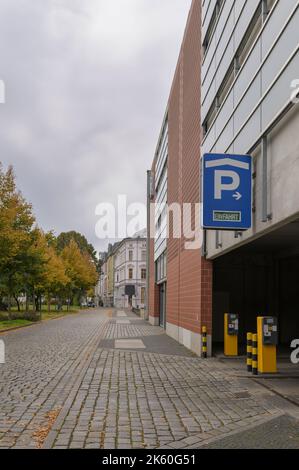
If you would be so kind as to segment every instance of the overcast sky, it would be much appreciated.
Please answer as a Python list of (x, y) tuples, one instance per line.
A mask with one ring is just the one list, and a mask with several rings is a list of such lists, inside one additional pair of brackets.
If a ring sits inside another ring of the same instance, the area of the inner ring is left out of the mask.
[(129, 202), (146, 200), (146, 170), (150, 167), (168, 97), (191, 0), (0, 0), (0, 78), (6, 83), (6, 105), (0, 104), (0, 160), (5, 166), (13, 164), (18, 186), (33, 206), (39, 225), (46, 230), (54, 229), (57, 233), (73, 229), (84, 233), (98, 250), (105, 249), (107, 242), (96, 239), (95, 226), (98, 219), (94, 212), (98, 202), (116, 202), (117, 194), (127, 194)]

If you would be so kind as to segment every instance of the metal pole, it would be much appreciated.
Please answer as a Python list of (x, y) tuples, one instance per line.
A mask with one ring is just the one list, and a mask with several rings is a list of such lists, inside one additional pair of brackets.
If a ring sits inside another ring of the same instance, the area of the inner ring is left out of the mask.
[(253, 375), (258, 375), (258, 338), (257, 334), (253, 334), (252, 337), (252, 371)]
[(148, 170), (147, 173), (147, 251), (146, 264), (147, 268), (146, 291), (146, 301), (145, 316), (145, 320), (149, 320), (149, 299), (150, 279), (149, 273), (150, 265), (150, 232), (151, 232), (150, 228), (151, 218), (150, 214), (151, 188), (151, 183), (152, 175), (151, 170)]
[(252, 337), (253, 337), (252, 333), (247, 333), (247, 371), (251, 373), (252, 373)]
[(202, 328), (202, 358), (207, 358), (207, 328), (208, 327), (204, 326)]

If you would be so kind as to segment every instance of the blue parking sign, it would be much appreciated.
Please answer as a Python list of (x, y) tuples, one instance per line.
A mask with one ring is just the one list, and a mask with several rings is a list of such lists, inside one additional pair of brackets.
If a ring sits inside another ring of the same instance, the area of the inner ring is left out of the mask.
[(252, 157), (248, 155), (214, 154), (205, 154), (202, 159), (202, 200), (203, 204), (202, 223), (203, 228), (207, 229), (232, 230), (247, 230), (251, 228), (252, 224)]

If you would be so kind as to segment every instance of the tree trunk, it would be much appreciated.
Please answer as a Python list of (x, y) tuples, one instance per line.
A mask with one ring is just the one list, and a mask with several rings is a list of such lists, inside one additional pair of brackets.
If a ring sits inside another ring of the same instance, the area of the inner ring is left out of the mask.
[(17, 304), (18, 312), (22, 311), (21, 310), (20, 307), (20, 303), (17, 296), (15, 294), (14, 298)]
[(35, 311), (38, 312), (39, 310), (39, 297), (38, 295), (34, 297), (35, 307)]
[(8, 316), (11, 321), (11, 295), (9, 292), (8, 297)]
[(40, 295), (39, 298), (40, 313), (40, 321), (42, 321), (42, 295)]
[(50, 297), (50, 293), (48, 289), (47, 296), (47, 300), (48, 310), (48, 314), (51, 310), (51, 306)]
[(35, 292), (33, 288), (32, 299), (32, 303), (33, 311), (35, 314), (36, 310), (35, 297)]
[(26, 292), (26, 296), (25, 311), (28, 312), (29, 310), (29, 297), (27, 289)]
[(67, 301), (67, 311), (69, 312), (71, 300), (71, 290), (69, 290), (69, 295)]

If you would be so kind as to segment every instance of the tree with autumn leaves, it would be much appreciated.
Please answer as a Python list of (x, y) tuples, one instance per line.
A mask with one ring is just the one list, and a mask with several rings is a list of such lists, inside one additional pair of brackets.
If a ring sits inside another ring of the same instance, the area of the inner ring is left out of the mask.
[[(13, 298), (19, 308), (19, 297), (25, 294), (27, 301), (26, 310), (28, 310), (28, 298), (33, 299), (34, 310), (39, 310), (42, 299), (47, 298), (48, 310), (53, 297), (61, 301), (68, 299), (68, 306), (76, 296), (86, 295), (94, 287), (98, 280), (97, 265), (94, 251), (92, 245), (88, 244), (84, 236), (75, 232), (70, 232), (56, 237), (52, 232), (44, 233), (37, 225), (30, 205), (16, 188), (14, 173), (11, 167), (5, 172), (0, 164), (0, 303), (4, 305), (1, 299), (6, 299), (9, 313)], [(79, 246), (76, 239), (82, 241)]]

